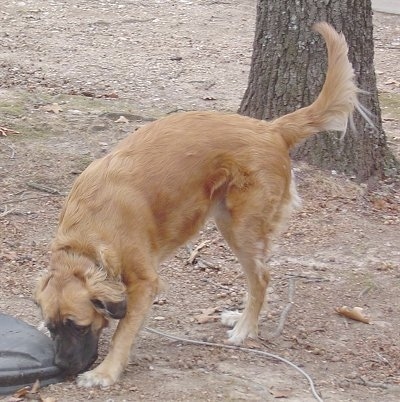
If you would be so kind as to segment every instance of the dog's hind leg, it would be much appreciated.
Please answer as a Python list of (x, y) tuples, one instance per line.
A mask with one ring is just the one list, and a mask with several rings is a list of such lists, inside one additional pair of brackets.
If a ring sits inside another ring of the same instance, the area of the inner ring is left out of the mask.
[(262, 198), (259, 193), (260, 189), (253, 193), (253, 189), (246, 194), (247, 201), (231, 204), (230, 209), (228, 204), (220, 205), (214, 213), (214, 217), (218, 228), (237, 257), (245, 274), (248, 287), (248, 295), (243, 313), (227, 311), (221, 315), (222, 323), (233, 328), (228, 333), (230, 342), (234, 344), (240, 344), (248, 337), (258, 337), (258, 320), (261, 309), (264, 303), (265, 295), (270, 277), (265, 261), (267, 256), (270, 238), (274, 233), (279, 223), (280, 211), (279, 203), (274, 199), (268, 199), (268, 193)]
[(243, 257), (243, 255), (238, 257), (246, 275), (248, 287), (248, 295), (243, 313), (235, 311), (226, 311), (222, 313), (221, 319), (223, 324), (234, 328), (228, 331), (229, 337), (229, 342), (233, 344), (241, 344), (247, 337), (254, 338), (258, 337), (258, 323), (259, 315), (265, 299), (265, 294), (269, 280), (269, 273), (262, 259), (254, 258), (250, 256)]

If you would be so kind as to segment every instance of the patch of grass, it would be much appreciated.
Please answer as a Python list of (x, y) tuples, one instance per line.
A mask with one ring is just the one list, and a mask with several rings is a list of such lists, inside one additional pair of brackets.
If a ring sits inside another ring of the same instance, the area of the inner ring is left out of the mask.
[(135, 109), (131, 103), (125, 100), (118, 99), (114, 99), (92, 98), (80, 95), (71, 95), (61, 94), (53, 97), (49, 103), (59, 103), (64, 112), (70, 110), (76, 110), (100, 116), (101, 115), (105, 116), (110, 115), (110, 119), (117, 118), (123, 114), (129, 120), (152, 120), (162, 116), (144, 116), (142, 112)]
[(7, 117), (7, 115), (11, 117), (18, 117), (24, 114), (24, 108), (22, 103), (18, 100), (8, 101), (3, 100), (1, 101), (0, 102), (0, 115), (2, 118)]
[(74, 160), (72, 172), (77, 175), (78, 175), (82, 172), (92, 163), (95, 158), (94, 158), (90, 155), (83, 155), (79, 157), (78, 157)]
[(394, 93), (383, 92), (379, 94), (379, 98), (383, 113), (389, 113), (392, 117), (396, 118), (400, 118), (400, 94)]

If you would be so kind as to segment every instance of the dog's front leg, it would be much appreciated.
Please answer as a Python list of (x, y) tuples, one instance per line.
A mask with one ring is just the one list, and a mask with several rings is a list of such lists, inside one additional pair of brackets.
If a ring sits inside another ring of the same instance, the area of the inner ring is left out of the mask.
[(93, 370), (84, 373), (78, 376), (77, 382), (79, 386), (89, 387), (96, 386), (106, 387), (115, 383), (128, 364), (130, 352), (132, 346), (135, 338), (143, 323), (145, 318), (151, 307), (158, 287), (158, 279), (143, 279), (135, 281), (133, 285), (128, 286), (127, 293), (127, 314), (118, 324), (117, 328), (112, 340), (110, 350), (103, 362)]

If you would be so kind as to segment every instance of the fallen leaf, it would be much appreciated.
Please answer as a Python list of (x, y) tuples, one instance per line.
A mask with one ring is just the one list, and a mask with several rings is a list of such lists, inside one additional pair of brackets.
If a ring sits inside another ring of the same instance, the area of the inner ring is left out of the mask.
[(129, 123), (129, 121), (126, 117), (121, 115), (117, 120), (114, 121), (117, 123)]
[(30, 391), (31, 394), (37, 393), (39, 391), (40, 387), (40, 382), (38, 378), (33, 385)]
[(368, 324), (370, 323), (368, 317), (363, 313), (363, 309), (359, 307), (357, 307), (351, 308), (347, 306), (343, 306), (334, 310), (339, 314), (351, 319), (362, 322)]
[(98, 98), (104, 98), (115, 99), (119, 98), (118, 94), (114, 93), (104, 93), (106, 94), (99, 95)]
[(206, 315), (210, 315), (216, 312), (218, 308), (214, 307), (213, 308), (209, 308), (202, 310), (201, 309), (201, 313)]
[(194, 317), (195, 321), (199, 324), (203, 324), (211, 322), (214, 322), (218, 320), (218, 316), (217, 315), (213, 315), (217, 310), (219, 308), (206, 308), (208, 309), (201, 310), (201, 314), (197, 315)]
[(24, 398), (30, 391), (30, 386), (26, 386), (16, 391), (12, 396), (12, 397), (17, 399), (22, 398)]
[(47, 112), (57, 114), (62, 111), (62, 109), (58, 103), (53, 103), (51, 104), (45, 105), (41, 107), (41, 109)]
[(19, 134), (19, 132), (5, 127), (0, 127), (0, 136), (4, 136), (5, 137), (9, 135), (10, 134)]
[(390, 79), (385, 82), (383, 83), (386, 85), (393, 85), (391, 84), (398, 86), (400, 85), (400, 82), (399, 81), (392, 79)]
[(82, 91), (81, 94), (82, 96), (89, 97), (95, 97), (95, 93), (94, 92), (86, 91)]
[(195, 321), (199, 324), (203, 324), (211, 322), (214, 322), (218, 320), (218, 316), (212, 316), (204, 314), (201, 314), (194, 317)]
[(289, 389), (278, 389), (272, 388), (269, 390), (273, 397), (276, 398), (286, 398), (290, 396), (293, 392), (293, 390)]

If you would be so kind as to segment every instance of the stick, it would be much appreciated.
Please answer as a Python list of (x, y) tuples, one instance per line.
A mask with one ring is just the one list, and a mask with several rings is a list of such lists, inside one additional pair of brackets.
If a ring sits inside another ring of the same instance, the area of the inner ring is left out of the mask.
[(288, 303), (281, 313), (280, 319), (277, 328), (274, 333), (273, 333), (267, 338), (272, 339), (273, 339), (281, 335), (285, 322), (290, 311), (293, 306), (293, 301), (295, 289), (295, 277), (294, 279), (293, 277), (289, 279), (288, 290)]
[(391, 389), (398, 389), (399, 387), (389, 385), (389, 384), (374, 382), (367, 380), (363, 377), (359, 377), (361, 378), (354, 380), (355, 383), (362, 385), (364, 385), (368, 387), (372, 387), (386, 389), (386, 390)]
[(193, 264), (194, 261), (198, 255), (200, 250), (210, 243), (206, 240), (199, 244), (195, 249), (191, 250), (190, 249), (188, 245), (187, 248), (190, 253), (190, 255), (186, 262), (189, 264)]
[(4, 202), (4, 205), (6, 205), (18, 203), (23, 202), (29, 200), (44, 198), (48, 198), (50, 196), (46, 195), (40, 195), (42, 196), (37, 196), (22, 198), (18, 200), (11, 200)]
[[(15, 157), (15, 149), (11, 146), (2, 141), (0, 141), (1, 143), (2, 144), (10, 149), (11, 151), (10, 159), (14, 159)], [(0, 129), (0, 134), (1, 132), (1, 127)]]
[(6, 217), (8, 215), (14, 212), (15, 210), (16, 209), (12, 209), (8, 210), (6, 205), (3, 211), (0, 215), (0, 218)]
[(328, 282), (331, 280), (326, 278), (321, 277), (317, 277), (309, 276), (301, 274), (288, 274), (286, 275), (290, 278), (296, 279), (297, 278), (306, 279), (308, 283), (309, 282)]
[(206, 279), (203, 280), (207, 283), (208, 283), (217, 288), (224, 289), (222, 290), (232, 291), (232, 289), (231, 287), (216, 283), (211, 280), (206, 278)]
[(57, 190), (50, 187), (46, 186), (33, 182), (29, 182), (28, 184), (27, 182), (27, 186), (34, 189), (52, 194), (60, 195), (60, 191)]
[(3, 136), (7, 136), (9, 134), (20, 134), (19, 132), (5, 127), (0, 126), (0, 135)]

